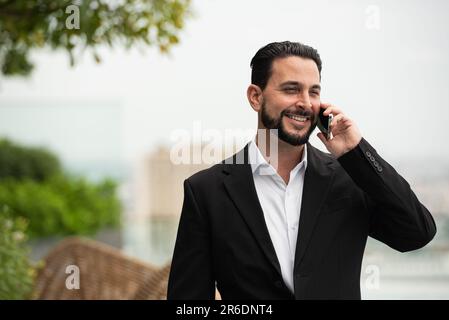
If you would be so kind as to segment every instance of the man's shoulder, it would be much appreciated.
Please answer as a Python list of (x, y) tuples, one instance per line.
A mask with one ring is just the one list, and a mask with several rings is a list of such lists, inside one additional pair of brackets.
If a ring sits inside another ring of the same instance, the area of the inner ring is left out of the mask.
[[(338, 160), (331, 154), (327, 152), (322, 151), (319, 149), (309, 144), (308, 146), (308, 150), (314, 152), (317, 159), (318, 159), (321, 161), (327, 162), (331, 162), (337, 164), (338, 164)], [(312, 149), (314, 150), (311, 150)]]
[(215, 181), (221, 180), (225, 176), (232, 170), (232, 166), (238, 164), (238, 165), (245, 164), (245, 147), (239, 151), (231, 156), (223, 160), (219, 163), (215, 164), (208, 168), (201, 170), (196, 173), (192, 175), (187, 179), (189, 183), (197, 184), (212, 183)]
[(195, 173), (186, 179), (190, 182), (194, 184), (200, 183), (211, 182), (211, 179), (213, 179), (221, 175), (224, 168), (224, 165), (221, 163), (219, 163), (207, 168), (199, 171)]

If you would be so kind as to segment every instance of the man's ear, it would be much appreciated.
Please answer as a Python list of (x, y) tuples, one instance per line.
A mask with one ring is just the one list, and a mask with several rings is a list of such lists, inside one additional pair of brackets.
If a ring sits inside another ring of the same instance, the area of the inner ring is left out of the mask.
[(261, 110), (263, 103), (263, 98), (262, 91), (259, 86), (252, 84), (250, 84), (247, 90), (247, 97), (250, 104), (253, 109), (257, 112)]

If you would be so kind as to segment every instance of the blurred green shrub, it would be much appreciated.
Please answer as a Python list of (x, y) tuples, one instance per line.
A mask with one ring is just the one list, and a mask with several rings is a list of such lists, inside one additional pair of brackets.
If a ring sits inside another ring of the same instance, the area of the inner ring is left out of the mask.
[[(19, 146), (9, 142), (1, 142), (0, 147), (0, 159), (4, 159), (0, 166), (3, 174), (0, 178), (0, 205), (8, 205), (14, 217), (25, 217), (29, 222), (28, 233), (31, 238), (58, 235), (93, 234), (101, 228), (108, 226), (118, 226), (120, 221), (121, 204), (116, 195), (117, 184), (109, 178), (97, 183), (90, 182), (83, 178), (71, 176), (63, 173), (60, 167), (58, 159), (48, 151), (41, 149), (33, 149)], [(38, 163), (48, 161), (47, 165)], [(49, 164), (55, 164), (54, 168)], [(32, 156), (37, 154), (41, 156)]]
[(42, 148), (38, 148), (24, 147), (17, 145), (6, 139), (0, 139), (0, 179), (8, 178), (21, 179), (27, 178), (38, 181), (43, 181), (54, 175), (62, 173), (61, 165), (57, 157), (50, 152)]
[(0, 296), (0, 300), (23, 299), (30, 298), (32, 293), (34, 280), (36, 272), (29, 260), (28, 256), (29, 250), (25, 245), (27, 238), (25, 234), (27, 223), (24, 218), (12, 218), (7, 214), (8, 208), (5, 206), (0, 209)]

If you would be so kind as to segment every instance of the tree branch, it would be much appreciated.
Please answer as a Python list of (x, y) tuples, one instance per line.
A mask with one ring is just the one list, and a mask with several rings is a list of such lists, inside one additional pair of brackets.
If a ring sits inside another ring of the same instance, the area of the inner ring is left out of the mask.
[[(32, 15), (48, 15), (57, 11), (65, 9), (67, 6), (71, 4), (71, 1), (67, 1), (65, 4), (52, 8), (47, 8), (43, 10), (38, 7), (33, 8), (28, 10), (18, 9), (2, 9), (0, 12), (0, 16), (21, 17), (28, 17)], [(6, 7), (15, 1), (13, 0), (8, 0), (8, 1), (2, 4), (0, 4), (0, 8), (2, 8)]]

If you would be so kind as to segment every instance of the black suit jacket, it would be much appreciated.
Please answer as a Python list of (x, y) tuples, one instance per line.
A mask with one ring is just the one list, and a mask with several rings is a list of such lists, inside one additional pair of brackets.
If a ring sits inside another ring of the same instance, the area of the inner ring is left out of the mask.
[[(185, 195), (174, 252), (168, 287), (167, 299), (213, 299), (216, 285), (223, 299), (360, 299), (360, 269), (368, 235), (402, 252), (423, 248), (436, 234), (436, 226), (430, 213), (418, 200), (408, 184), (376, 151), (366, 140), (362, 139), (358, 146), (337, 159), (308, 144), (308, 165), (305, 173), (302, 203), (294, 267), (294, 294), (287, 288), (282, 278), (279, 263), (264, 218), (255, 187), (250, 165), (247, 161), (248, 145), (234, 156), (234, 164), (229, 164), (228, 160), (193, 175), (184, 182)], [(243, 156), (246, 164), (235, 164), (238, 159)]]

